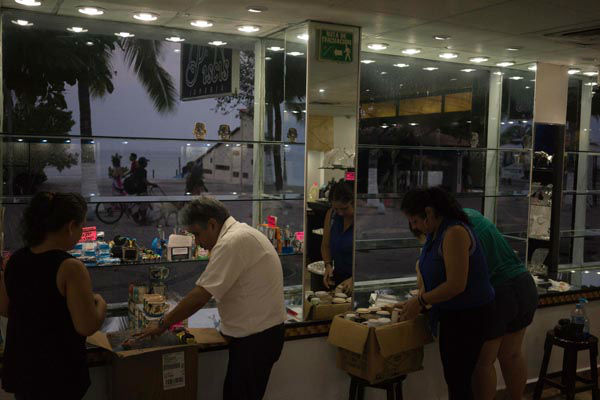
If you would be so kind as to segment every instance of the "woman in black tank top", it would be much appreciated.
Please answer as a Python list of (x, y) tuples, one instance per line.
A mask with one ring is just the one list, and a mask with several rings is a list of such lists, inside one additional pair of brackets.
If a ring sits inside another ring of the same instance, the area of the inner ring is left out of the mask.
[(105, 317), (106, 305), (101, 296), (92, 293), (90, 276), (84, 265), (67, 253), (80, 239), (87, 207), (84, 199), (79, 194), (38, 193), (24, 212), (22, 225), (25, 247), (15, 252), (8, 261), (0, 289), (0, 314), (8, 317), (8, 324), (2, 372), (2, 386), (5, 391), (15, 393), (16, 399), (81, 399), (91, 384), (86, 361), (85, 338), (99, 329)]

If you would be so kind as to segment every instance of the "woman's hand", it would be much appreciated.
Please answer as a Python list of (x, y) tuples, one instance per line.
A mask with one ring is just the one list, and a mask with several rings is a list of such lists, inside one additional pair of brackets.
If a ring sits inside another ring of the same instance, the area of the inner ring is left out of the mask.
[(418, 298), (414, 297), (410, 299), (404, 304), (403, 310), (403, 314), (402, 315), (405, 320), (410, 320), (414, 319), (420, 314), (421, 310), (421, 305), (419, 302)]
[(323, 282), (324, 286), (328, 289), (330, 289), (330, 286), (333, 275), (333, 269), (331, 264), (326, 262), (325, 267), (325, 272), (323, 276)]

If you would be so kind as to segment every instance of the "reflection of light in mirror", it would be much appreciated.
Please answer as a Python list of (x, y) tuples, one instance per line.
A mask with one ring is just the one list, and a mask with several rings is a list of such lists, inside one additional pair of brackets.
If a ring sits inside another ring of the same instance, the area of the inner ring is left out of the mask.
[(537, 65), (532, 65), (528, 67), (528, 70), (533, 71), (537, 71)]
[(372, 43), (368, 45), (368, 48), (372, 50), (379, 51), (387, 49), (390, 46), (386, 43)]
[(75, 33), (83, 33), (88, 32), (88, 30), (82, 27), (78, 27), (74, 26), (74, 27), (67, 28), (68, 31)]
[(519, 76), (513, 76), (508, 79), (515, 80), (520, 80), (524, 79), (523, 77)]
[(131, 33), (127, 32), (119, 32), (114, 34), (119, 37), (126, 38), (134, 37), (135, 35)]
[(198, 28), (208, 28), (213, 26), (214, 24), (212, 21), (208, 20), (197, 20), (190, 22), (190, 26), (191, 25)]
[(580, 73), (582, 71), (579, 69), (569, 69), (568, 72), (569, 75), (572, 75)]
[(104, 14), (104, 10), (100, 8), (94, 7), (79, 7), (78, 10), (81, 13), (91, 16), (98, 16)]
[(397, 63), (399, 64), (395, 64), (392, 66), (399, 68), (405, 68), (409, 67), (409, 64), (401, 63)]
[(249, 33), (259, 32), (260, 28), (259, 26), (251, 25), (242, 25), (244, 26), (239, 26), (237, 29), (242, 32)]
[(22, 5), (31, 7), (40, 6), (42, 3), (38, 1), (34, 0), (15, 0), (15, 2)]
[(16, 140), (19, 142), (23, 142), (23, 139), (20, 138)]
[(475, 63), (480, 63), (488, 61), (490, 59), (487, 57), (472, 57), (474, 58), (470, 58), (469, 61)]
[(291, 52), (285, 53), (288, 55), (296, 57), (296, 56), (300, 56), (304, 55), (304, 53), (296, 51)]
[(495, 64), (497, 65), (495, 66), (502, 67), (507, 67), (512, 66), (516, 63), (512, 61), (503, 61)]
[(430, 71), (434, 71), (439, 69), (436, 67), (424, 67), (423, 70)]
[(418, 126), (419, 124), (415, 122), (412, 122), (408, 124), (411, 126)]
[(308, 41), (309, 37), (309, 35), (305, 33), (306, 34), (301, 34), (296, 37), (301, 40)]
[(319, 93), (324, 93), (325, 91), (325, 89), (319, 89)]
[(158, 19), (158, 15), (154, 13), (145, 12), (141, 12), (133, 15), (133, 18), (141, 21), (148, 22), (154, 21)]
[(402, 53), (408, 55), (413, 55), (421, 53), (421, 49), (413, 48), (410, 48), (402, 50)]
[(470, 73), (476, 71), (476, 69), (470, 68), (464, 68), (466, 69), (461, 69), (462, 72)]
[(19, 20), (11, 20), (12, 23), (17, 25), (25, 27), (26, 26), (33, 26), (33, 23), (30, 22), (26, 20), (17, 19)]
[(277, 46), (270, 46), (272, 47), (268, 47), (267, 50), (272, 51), (278, 52), (279, 51), (283, 51), (284, 49), (283, 47)]
[(439, 58), (448, 59), (453, 59), (458, 58), (458, 54), (456, 53), (449, 52), (445, 52), (438, 55)]
[(227, 42), (222, 41), (218, 40), (216, 40), (214, 41), (208, 42), (209, 45), (218, 46), (222, 46), (227, 45)]
[(366, 64), (376, 63), (375, 62), (374, 60), (366, 59), (365, 60), (361, 60), (361, 63)]
[(173, 36), (165, 38), (165, 40), (172, 42), (181, 42), (185, 41), (185, 39), (177, 36)]

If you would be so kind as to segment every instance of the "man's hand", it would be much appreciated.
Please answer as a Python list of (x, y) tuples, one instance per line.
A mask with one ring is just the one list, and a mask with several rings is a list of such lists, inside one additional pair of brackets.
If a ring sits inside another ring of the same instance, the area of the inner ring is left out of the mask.
[(153, 322), (146, 327), (142, 332), (134, 334), (132, 338), (135, 342), (143, 339), (147, 337), (154, 337), (159, 336), (167, 330), (167, 326), (163, 324), (162, 326), (157, 323)]

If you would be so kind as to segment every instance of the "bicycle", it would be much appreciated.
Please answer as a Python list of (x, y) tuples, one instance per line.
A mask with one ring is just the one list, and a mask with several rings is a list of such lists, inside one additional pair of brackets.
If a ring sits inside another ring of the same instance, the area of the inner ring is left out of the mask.
[[(124, 214), (126, 215), (139, 225), (147, 225), (157, 221), (161, 218), (160, 213), (155, 212), (155, 208), (152, 203), (140, 202), (117, 202), (105, 203), (101, 202), (96, 205), (95, 213), (97, 218), (103, 223), (111, 225), (116, 223), (121, 219)], [(150, 187), (146, 195), (151, 196), (167, 195), (158, 185)]]

